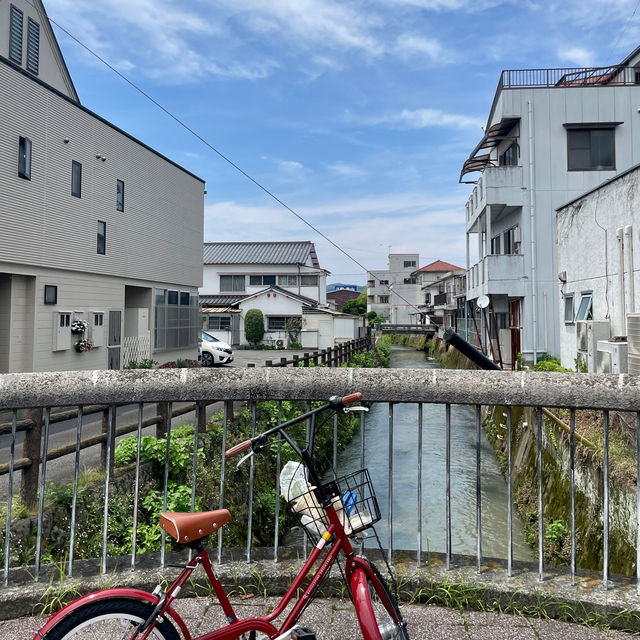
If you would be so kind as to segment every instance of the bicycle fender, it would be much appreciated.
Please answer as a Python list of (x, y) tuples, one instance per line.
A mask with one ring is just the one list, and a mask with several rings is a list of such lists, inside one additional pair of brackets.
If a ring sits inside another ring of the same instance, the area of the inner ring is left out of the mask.
[[(133, 588), (111, 588), (109, 589), (101, 590), (81, 597), (65, 606), (65, 607), (53, 615), (36, 633), (33, 640), (42, 640), (46, 633), (63, 619), (71, 613), (84, 606), (98, 601), (116, 598), (121, 598), (142, 601), (155, 606), (159, 601), (159, 597), (147, 592)], [(185, 624), (181, 618), (173, 608), (169, 607), (164, 614), (172, 619), (179, 628), (182, 633), (185, 640), (191, 640), (191, 636)]]
[(353, 572), (350, 581), (353, 601), (365, 640), (372, 640), (380, 637), (379, 629), (374, 614), (369, 593), (366, 573), (361, 567), (357, 567)]

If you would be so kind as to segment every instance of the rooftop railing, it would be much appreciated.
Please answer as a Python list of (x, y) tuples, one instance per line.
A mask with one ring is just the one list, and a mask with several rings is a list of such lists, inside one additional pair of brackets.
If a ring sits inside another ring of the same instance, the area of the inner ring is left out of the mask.
[[(386, 450), (387, 464), (378, 467), (378, 482), (386, 483), (388, 499), (386, 507), (387, 554), (391, 561), (394, 550), (395, 515), (394, 510), (394, 455), (407, 455), (395, 450), (401, 425), (393, 417), (399, 403), (415, 405), (417, 426), (416, 505), (418, 516), (416, 563), (424, 564), (422, 518), (428, 504), (423, 493), (423, 405), (443, 405), (442, 439), (429, 443), (443, 458), (446, 481), (444, 538), (447, 567), (452, 560), (451, 532), (452, 528), (451, 487), (456, 480), (451, 463), (451, 407), (458, 404), (470, 406), (474, 417), (469, 427), (475, 435), (475, 506), (476, 512), (475, 563), (478, 573), (483, 568), (482, 425), (482, 407), (503, 406), (506, 416), (504, 439), (511, 444), (513, 407), (530, 407), (535, 416), (534, 436), (537, 465), (537, 489), (538, 567), (540, 581), (545, 579), (543, 519), (547, 505), (544, 498), (543, 453), (546, 428), (542, 424), (550, 406), (570, 409), (567, 436), (569, 449), (567, 502), (571, 505), (570, 534), (572, 584), (576, 576), (576, 446), (582, 446), (575, 430), (575, 411), (581, 409), (601, 410), (605, 434), (602, 447), (602, 581), (605, 588), (609, 582), (610, 522), (609, 413), (615, 411), (632, 412), (636, 426), (640, 423), (640, 380), (639, 376), (424, 369), (339, 369), (313, 368), (264, 368), (215, 370), (105, 371), (0, 375), (0, 409), (9, 411), (9, 463), (0, 470), (9, 479), (2, 573), (5, 586), (19, 567), (11, 564), (13, 475), (27, 457), (16, 453), (16, 438), (22, 410), (28, 407), (32, 422), (35, 414), (43, 415), (39, 475), (35, 568), (29, 569), (37, 581), (41, 575), (46, 486), (50, 456), (51, 409), (55, 407), (77, 407), (77, 428), (69, 457), (73, 475), (71, 514), (67, 527), (67, 574), (73, 575), (77, 517), (78, 468), (84, 419), (92, 407), (104, 413), (105, 464), (101, 572), (111, 570), (107, 525), (113, 488), (112, 457), (118, 418), (117, 407), (132, 404), (137, 411), (138, 452), (135, 465), (134, 511), (140, 498), (140, 436), (143, 427), (145, 407), (149, 404), (166, 406), (162, 418), (166, 428), (167, 452), (173, 424), (173, 403), (195, 403), (195, 443), (201, 437), (206, 404), (226, 400), (222, 426), (220, 507), (224, 507), (224, 457), (230, 420), (229, 401), (246, 401), (251, 411), (253, 433), (262, 429), (256, 422), (256, 404), (265, 401), (316, 401), (361, 390), (365, 399), (387, 404), (388, 420), (387, 435), (372, 442), (364, 439), (365, 421), (361, 423), (360, 455), (364, 465), (368, 449)], [(512, 446), (506, 448), (507, 520), (502, 524), (507, 545), (506, 572), (513, 575)], [(253, 472), (249, 473), (246, 559), (252, 559)], [(194, 449), (192, 465), (191, 504), (194, 509), (197, 486), (197, 453)], [(283, 532), (278, 530), (278, 513), (276, 505), (273, 556), (277, 562)], [(136, 530), (134, 525), (130, 567), (136, 567)], [(167, 455), (163, 500), (166, 510), (169, 468)], [(165, 541), (163, 535), (160, 562), (165, 564)], [(222, 537), (218, 537), (218, 559), (222, 559)], [(637, 529), (640, 535), (640, 510), (636, 510)], [(637, 448), (640, 452), (640, 430), (636, 429)], [(273, 481), (277, 488), (278, 468)], [(334, 463), (336, 437), (334, 424)]]
[(540, 69), (527, 69), (503, 70), (500, 83), (501, 88), (508, 89), (533, 87), (548, 88), (556, 87), (561, 88), (601, 86), (625, 86), (640, 85), (640, 68), (634, 67), (614, 66), (604, 67), (562, 68)]

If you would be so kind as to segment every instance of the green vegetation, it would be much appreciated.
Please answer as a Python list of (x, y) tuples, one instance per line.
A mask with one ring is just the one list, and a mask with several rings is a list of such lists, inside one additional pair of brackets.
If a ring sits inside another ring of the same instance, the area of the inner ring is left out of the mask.
[(257, 309), (249, 309), (245, 315), (244, 321), (245, 335), (246, 339), (255, 347), (263, 339), (265, 331), (264, 324), (264, 318), (261, 310)]
[(128, 369), (151, 369), (155, 366), (159, 364), (158, 362), (149, 358), (145, 358), (139, 361), (133, 360), (132, 359), (129, 363), (125, 368)]

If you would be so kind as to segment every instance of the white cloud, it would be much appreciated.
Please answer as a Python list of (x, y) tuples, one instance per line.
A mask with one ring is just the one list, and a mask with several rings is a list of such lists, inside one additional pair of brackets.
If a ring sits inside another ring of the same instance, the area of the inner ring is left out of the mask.
[(367, 173), (361, 169), (353, 165), (347, 163), (341, 162), (337, 162), (335, 163), (326, 165), (327, 169), (333, 173), (341, 177), (348, 178), (358, 178), (367, 175)]
[(424, 108), (415, 110), (405, 109), (399, 112), (385, 116), (362, 119), (363, 124), (374, 126), (387, 126), (394, 129), (406, 130), (411, 129), (419, 129), (431, 127), (442, 127), (460, 129), (477, 129), (482, 127), (485, 123), (483, 119), (463, 114), (447, 113), (439, 109)]
[(572, 46), (568, 46), (564, 47), (559, 47), (557, 54), (559, 59), (570, 64), (582, 67), (590, 66), (594, 64), (594, 56), (592, 52), (582, 47)]
[(397, 39), (395, 45), (395, 52), (402, 58), (407, 58), (416, 56), (425, 57), (431, 61), (445, 62), (447, 57), (442, 45), (438, 40), (409, 34), (402, 34)]

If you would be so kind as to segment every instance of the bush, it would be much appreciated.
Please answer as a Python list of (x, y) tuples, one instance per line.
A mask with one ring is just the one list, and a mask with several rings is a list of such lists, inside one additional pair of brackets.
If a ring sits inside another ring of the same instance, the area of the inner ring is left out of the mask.
[(129, 363), (124, 369), (151, 369), (159, 363), (151, 358), (145, 358), (139, 361), (133, 360), (132, 359)]
[(245, 336), (248, 341), (255, 346), (263, 339), (265, 331), (264, 326), (264, 318), (262, 312), (258, 309), (251, 309), (247, 311), (244, 320), (245, 332)]
[(572, 370), (564, 368), (558, 360), (552, 359), (547, 359), (537, 363), (533, 368), (534, 371), (559, 372), (572, 372)]
[(197, 368), (201, 365), (195, 360), (188, 359), (184, 360), (179, 358), (177, 361), (169, 361), (164, 363), (158, 367), (158, 369), (181, 368)]

